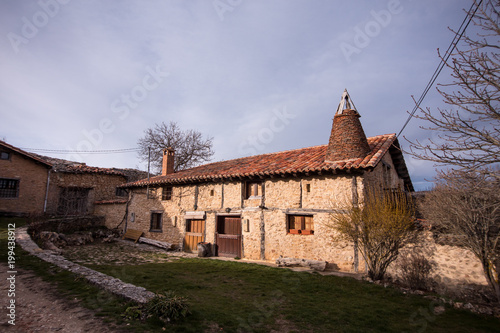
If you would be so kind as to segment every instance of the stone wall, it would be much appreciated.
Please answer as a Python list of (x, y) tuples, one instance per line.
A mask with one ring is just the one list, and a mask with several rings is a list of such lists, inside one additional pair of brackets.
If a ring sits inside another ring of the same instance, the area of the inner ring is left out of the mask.
[[(422, 236), (423, 242), (418, 250), (426, 256), (434, 266), (431, 277), (438, 285), (441, 288), (459, 289), (466, 285), (487, 285), (487, 281), (483, 272), (481, 262), (474, 255), (471, 251), (462, 247), (450, 245), (441, 245), (436, 243), (431, 231), (423, 231)], [(396, 268), (397, 262), (394, 262), (387, 271), (392, 275), (398, 275)], [(403, 252), (407, 249), (403, 249)]]
[[(215, 242), (217, 216), (234, 216), (241, 217), (243, 227), (248, 223), (248, 228), (242, 227), (242, 256), (249, 259), (275, 260), (280, 256), (288, 256), (330, 261), (335, 268), (346, 270), (353, 270), (353, 248), (347, 244), (334, 244), (332, 238), (332, 232), (329, 226), (330, 215), (345, 207), (346, 202), (351, 203), (353, 188), (362, 187), (362, 175), (333, 175), (331, 176), (313, 176), (302, 178), (282, 178), (268, 179), (263, 182), (264, 194), (261, 198), (249, 199), (242, 198), (243, 189), (245, 185), (243, 181), (177, 186), (173, 186), (171, 200), (162, 200), (162, 187), (150, 189), (149, 199), (146, 198), (146, 188), (134, 189), (129, 207), (127, 227), (144, 231), (146, 237), (172, 243), (181, 248), (186, 230), (186, 218), (200, 212), (205, 218), (204, 242)], [(314, 216), (314, 235), (287, 234), (287, 214), (308, 214)], [(163, 223), (161, 232), (149, 231), (152, 212), (163, 212)], [(99, 207), (99, 210), (112, 209)], [(131, 222), (133, 214), (135, 221)]]
[(49, 167), (11, 151), (10, 160), (0, 160), (0, 178), (16, 179), (19, 180), (19, 194), (17, 198), (0, 198), (0, 213), (5, 214), (9, 213), (18, 214), (31, 214), (36, 215), (43, 214), (47, 183), (48, 173)]
[(113, 229), (118, 227), (121, 230), (123, 230), (125, 226), (125, 219), (124, 221), (126, 209), (127, 204), (122, 202), (115, 202), (109, 201), (111, 202), (107, 202), (96, 204), (94, 210), (94, 215), (104, 217), (104, 225), (109, 229)]
[(382, 159), (382, 160), (371, 172), (366, 172), (364, 176), (365, 186), (373, 186), (382, 185), (383, 188), (397, 188), (404, 189), (404, 183), (403, 179), (399, 178), (392, 160), (389, 154), (386, 154)]

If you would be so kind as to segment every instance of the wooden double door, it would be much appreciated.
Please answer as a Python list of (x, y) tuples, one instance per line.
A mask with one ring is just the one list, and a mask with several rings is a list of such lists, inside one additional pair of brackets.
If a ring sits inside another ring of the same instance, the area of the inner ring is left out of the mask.
[(219, 216), (217, 219), (216, 242), (218, 250), (218, 255), (226, 257), (241, 257), (242, 241), (242, 236), (241, 217), (235, 217)]

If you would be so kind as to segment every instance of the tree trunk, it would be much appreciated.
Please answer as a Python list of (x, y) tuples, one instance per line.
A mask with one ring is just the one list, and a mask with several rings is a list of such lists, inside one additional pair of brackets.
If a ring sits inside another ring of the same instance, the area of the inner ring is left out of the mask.
[(281, 257), (276, 260), (276, 264), (280, 267), (308, 267), (314, 270), (319, 271), (324, 271), (326, 268), (327, 262), (325, 261), (309, 260), (305, 259), (289, 258), (284, 258), (280, 256)]

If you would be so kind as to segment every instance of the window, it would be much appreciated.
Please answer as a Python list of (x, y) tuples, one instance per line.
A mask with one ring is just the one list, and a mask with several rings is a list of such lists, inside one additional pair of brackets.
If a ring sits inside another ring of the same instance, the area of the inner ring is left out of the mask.
[(61, 215), (83, 215), (87, 214), (89, 207), (89, 198), (90, 188), (67, 187), (65, 188), (61, 188), (58, 205), (57, 213)]
[(126, 197), (128, 195), (127, 190), (123, 188), (117, 187), (115, 192), (116, 196), (122, 197)]
[(306, 192), (308, 192), (308, 194), (311, 190), (311, 184), (306, 184)]
[(162, 190), (162, 200), (171, 200), (172, 198), (172, 186), (164, 186)]
[(0, 198), (17, 198), (19, 193), (19, 180), (13, 179), (0, 179)]
[(153, 232), (162, 232), (162, 215), (164, 215), (160, 212), (151, 212), (151, 218), (150, 231)]
[(247, 199), (260, 198), (262, 195), (262, 182), (247, 182), (246, 185), (246, 194), (245, 198)]
[(309, 235), (314, 234), (314, 230), (313, 215), (287, 215), (287, 233), (292, 234), (298, 234)]
[(10, 153), (6, 152), (0, 152), (0, 160), (9, 160), (10, 158)]

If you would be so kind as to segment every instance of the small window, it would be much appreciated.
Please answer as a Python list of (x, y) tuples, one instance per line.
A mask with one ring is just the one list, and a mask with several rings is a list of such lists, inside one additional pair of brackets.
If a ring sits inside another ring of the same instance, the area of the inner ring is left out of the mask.
[(287, 233), (292, 234), (297, 234), (310, 235), (314, 234), (314, 230), (313, 215), (287, 215)]
[(0, 198), (17, 198), (19, 193), (19, 180), (13, 179), (0, 179)]
[(10, 158), (10, 153), (6, 152), (0, 152), (0, 160), (9, 160)]
[(117, 187), (115, 192), (116, 196), (122, 197), (126, 197), (128, 194), (126, 189)]
[(156, 212), (152, 212), (151, 214), (151, 218), (150, 231), (153, 232), (162, 232), (162, 217), (163, 213)]
[(213, 188), (210, 192), (210, 196), (214, 196), (214, 191)]
[(162, 190), (162, 200), (171, 200), (172, 198), (172, 186), (164, 186)]
[(311, 190), (311, 184), (306, 184), (306, 192), (308, 192), (308, 194)]
[(262, 196), (262, 182), (247, 182), (246, 185), (246, 199), (259, 198)]

